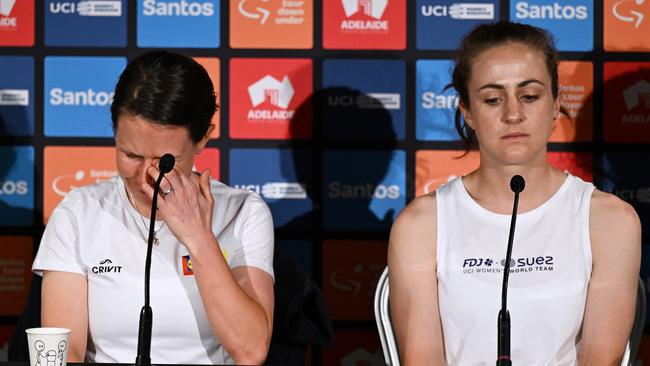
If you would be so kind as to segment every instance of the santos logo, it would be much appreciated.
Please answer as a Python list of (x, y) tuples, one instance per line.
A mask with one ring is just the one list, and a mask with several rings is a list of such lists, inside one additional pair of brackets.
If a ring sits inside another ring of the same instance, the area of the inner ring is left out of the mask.
[(306, 184), (295, 182), (270, 182), (263, 185), (234, 185), (235, 188), (246, 189), (256, 192), (266, 199), (307, 199)]
[(63, 197), (69, 192), (74, 189), (84, 185), (96, 183), (112, 178), (116, 175), (116, 171), (104, 170), (97, 170), (91, 169), (87, 175), (85, 171), (80, 170), (73, 174), (66, 174), (56, 177), (52, 182), (52, 188), (55, 193)]
[(215, 12), (213, 4), (208, 2), (200, 2), (183, 0), (174, 2), (165, 2), (153, 0), (144, 0), (143, 4), (143, 16), (187, 16), (196, 17), (203, 16), (208, 17), (213, 16)]
[(0, 0), (0, 15), (4, 16), (0, 18), (0, 27), (17, 27), (17, 17), (9, 17), (13, 8), (15, 4), (16, 0)]
[(343, 31), (380, 31), (385, 32), (389, 30), (388, 21), (382, 21), (381, 19), (388, 4), (388, 0), (341, 0), (346, 17), (350, 17), (363, 9), (363, 14), (372, 18), (377, 19), (372, 21), (354, 20), (346, 20), (342, 21), (340, 29)]
[(330, 183), (328, 186), (328, 197), (334, 199), (368, 199), (366, 200), (375, 199), (396, 199), (400, 198), (400, 187), (397, 185), (386, 185), (382, 184), (376, 185), (370, 183), (354, 185), (350, 184), (344, 184), (336, 181)]
[(619, 8), (620, 5), (626, 3), (636, 3), (636, 5), (641, 6), (646, 0), (621, 0), (612, 5), (612, 12), (615, 17), (620, 20), (626, 22), (633, 23), (635, 29), (640, 26), (644, 18), (644, 14), (638, 11), (633, 10), (629, 10), (629, 14), (624, 14)]
[(90, 88), (85, 91), (66, 91), (61, 88), (54, 88), (50, 90), (50, 104), (54, 106), (107, 106), (111, 104), (115, 92), (103, 92), (105, 91), (96, 92)]
[(29, 193), (28, 184), (27, 182), (22, 180), (18, 181), (12, 181), (9, 180), (5, 181), (0, 181), (0, 195), (25, 195)]
[(553, 5), (535, 5), (524, 2), (518, 2), (515, 6), (517, 19), (562, 19), (569, 20), (573, 19), (584, 20), (588, 18), (588, 8), (583, 5), (574, 6), (570, 5), (562, 5), (558, 3), (554, 3)]
[(466, 20), (491, 20), (495, 19), (495, 15), (494, 4), (488, 3), (480, 3), (476, 4), (470, 3), (457, 3), (450, 6), (440, 5), (423, 5), (421, 8), (421, 12), (423, 16), (445, 17), (449, 17), (453, 19)]
[(0, 106), (29, 106), (29, 90), (23, 89), (0, 89)]
[(427, 109), (445, 109), (454, 110), (458, 107), (459, 99), (457, 95), (451, 95), (437, 94), (433, 92), (426, 92), (422, 94), (422, 108)]
[(81, 1), (77, 3), (73, 2), (51, 2), (49, 9), (52, 14), (72, 14), (77, 13), (81, 16), (102, 17), (118, 17), (122, 15), (122, 5), (120, 0), (92, 0), (88, 1)]

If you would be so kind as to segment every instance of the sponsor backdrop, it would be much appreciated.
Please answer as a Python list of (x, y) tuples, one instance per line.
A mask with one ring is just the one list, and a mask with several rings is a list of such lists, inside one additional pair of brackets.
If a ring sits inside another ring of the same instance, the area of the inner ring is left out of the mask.
[[(479, 166), (477, 153), (464, 154), (453, 127), (456, 93), (448, 88), (453, 52), (463, 34), (478, 24), (505, 19), (541, 26), (552, 33), (561, 52), (560, 77), (561, 101), (573, 119), (558, 119), (549, 147), (549, 161), (630, 202), (640, 214), (644, 228), (644, 249), (650, 243), (650, 40), (650, 1), (612, 0), (276, 0), (0, 0), (0, 323), (7, 335), (20, 315), (31, 280), (29, 268), (47, 218), (65, 194), (75, 187), (107, 179), (116, 174), (109, 111), (115, 80), (129, 60), (150, 49), (167, 48), (191, 56), (207, 68), (216, 87), (221, 108), (213, 120), (217, 127), (207, 148), (197, 159), (196, 170), (211, 169), (212, 176), (234, 186), (255, 191), (270, 205), (275, 220), (278, 254), (291, 257), (322, 289), (335, 332), (332, 348), (312, 350), (311, 364), (381, 364), (381, 354), (371, 311), (377, 277), (385, 266), (388, 231), (397, 214), (416, 196), (432, 192), (440, 185)], [(650, 259), (644, 250), (643, 279), (650, 277)]]

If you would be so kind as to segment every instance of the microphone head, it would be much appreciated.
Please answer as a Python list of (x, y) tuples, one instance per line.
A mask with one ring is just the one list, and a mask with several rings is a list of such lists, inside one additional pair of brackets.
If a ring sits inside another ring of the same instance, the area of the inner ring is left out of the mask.
[(162, 156), (159, 162), (159, 169), (162, 173), (166, 174), (172, 170), (175, 164), (175, 159), (173, 155), (168, 153)]
[(516, 175), (511, 178), (510, 185), (511, 190), (515, 193), (519, 193), (523, 191), (525, 186), (525, 181), (523, 177), (519, 175)]

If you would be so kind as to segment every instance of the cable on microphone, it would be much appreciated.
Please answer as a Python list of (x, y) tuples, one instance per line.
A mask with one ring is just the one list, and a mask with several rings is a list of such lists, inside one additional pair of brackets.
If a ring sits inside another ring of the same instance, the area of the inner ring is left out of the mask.
[(498, 331), (497, 335), (498, 339), (497, 359), (496, 366), (511, 366), (510, 351), (510, 331), (511, 327), (509, 311), (507, 309), (507, 292), (511, 261), (511, 255), (515, 229), (519, 195), (523, 190), (525, 186), (525, 181), (523, 177), (519, 175), (514, 175), (510, 181), (510, 188), (515, 193), (509, 234), (506, 257), (504, 266), (504, 270), (502, 290), (502, 304), (498, 316)]
[(154, 234), (157, 205), (157, 200), (161, 182), (165, 174), (169, 172), (173, 169), (176, 160), (172, 154), (167, 153), (162, 156), (159, 162), (159, 167), (160, 173), (154, 185), (154, 191), (152, 201), (147, 251), (145, 262), (144, 304), (141, 311), (140, 316), (138, 338), (138, 352), (135, 363), (136, 366), (151, 366), (151, 361), (150, 356), (152, 332), (152, 310), (150, 306), (150, 283), (151, 261)]

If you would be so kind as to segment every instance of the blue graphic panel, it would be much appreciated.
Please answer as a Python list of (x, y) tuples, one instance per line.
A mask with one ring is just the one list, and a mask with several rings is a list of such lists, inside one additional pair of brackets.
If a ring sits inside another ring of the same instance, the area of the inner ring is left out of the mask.
[(554, 37), (557, 49), (561, 51), (591, 51), (593, 47), (594, 9), (593, 0), (573, 0), (569, 1), (557, 0), (532, 0), (522, 1), (512, 0), (510, 4), (510, 20), (517, 22), (537, 26), (548, 30)]
[(367, 150), (363, 151), (347, 150), (330, 150), (324, 152), (323, 199), (323, 228), (334, 230), (389, 230), (395, 217), (404, 208), (406, 201), (406, 181), (405, 172), (406, 156), (404, 151), (398, 150)]
[(499, 0), (465, 0), (461, 2), (454, 0), (418, 0), (416, 10), (416, 48), (421, 49), (456, 50), (463, 36), (479, 24), (496, 22), (499, 17)]
[(77, 46), (100, 47), (126, 47), (127, 17), (127, 0), (78, 0), (74, 1), (66, 0), (47, 0), (45, 4), (45, 33), (45, 45), (50, 46)]
[(406, 69), (404, 61), (396, 60), (325, 60), (323, 64), (323, 87), (325, 88), (322, 101), (324, 133), (327, 138), (340, 139), (366, 139), (387, 140), (404, 139), (406, 112), (405, 103), (406, 93)]
[(220, 0), (145, 0), (138, 1), (137, 30), (137, 43), (139, 47), (165, 47), (188, 48), (217, 48), (220, 44)]
[(45, 136), (100, 137), (112, 137), (113, 133), (111, 125), (110, 108), (114, 88), (119, 76), (126, 65), (126, 58), (118, 57), (45, 57), (44, 123)]
[(457, 94), (454, 88), (445, 89), (451, 82), (451, 74), (454, 64), (452, 60), (417, 60), (416, 65), (416, 139), (421, 140), (448, 141), (455, 141), (460, 139), (454, 125), (454, 118), (458, 102)]
[(230, 153), (230, 185), (237, 188), (249, 189), (258, 193), (269, 206), (272, 212), (275, 227), (284, 229), (307, 230), (311, 229), (310, 220), (312, 220), (312, 202), (308, 194), (311, 189), (311, 165), (309, 161), (303, 160), (303, 156), (311, 156), (307, 151), (284, 149), (233, 149)]
[(4, 162), (0, 166), (0, 226), (31, 226), (33, 222), (34, 196), (34, 149), (30, 146), (18, 146), (10, 147), (0, 147), (0, 161)]
[(19, 136), (30, 136), (34, 134), (34, 61), (32, 57), (24, 56), (16, 56), (14, 57), (0, 57), (0, 135)]
[(650, 244), (650, 177), (647, 173), (650, 169), (650, 153), (607, 153), (603, 155), (603, 171), (602, 190), (615, 194), (632, 205), (635, 209), (641, 220), (642, 226), (643, 243)]

